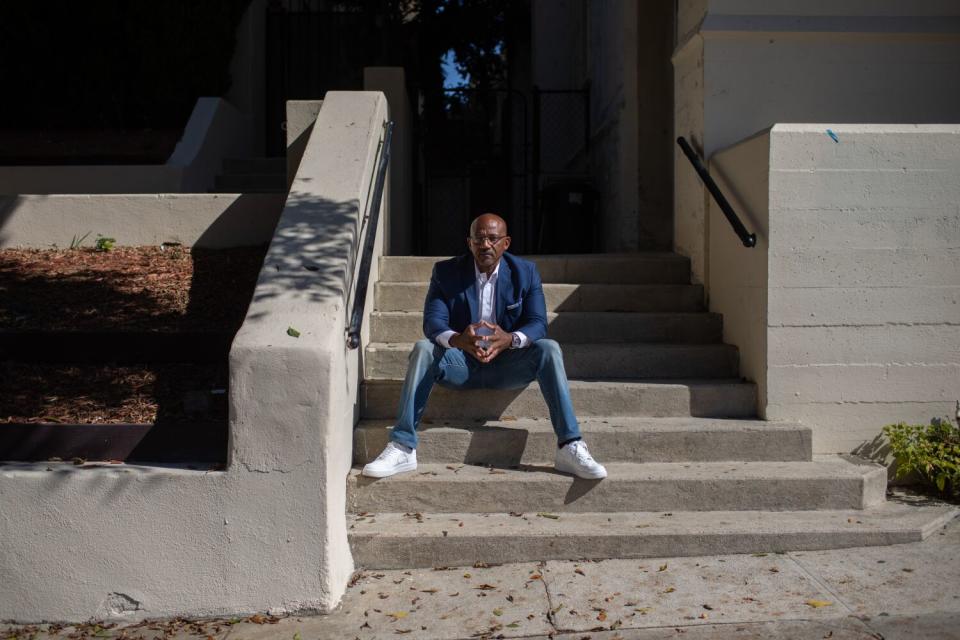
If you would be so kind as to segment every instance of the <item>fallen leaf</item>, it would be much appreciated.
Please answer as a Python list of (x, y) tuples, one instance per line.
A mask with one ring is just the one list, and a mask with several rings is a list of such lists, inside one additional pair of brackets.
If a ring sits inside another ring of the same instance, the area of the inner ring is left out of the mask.
[(286, 331), (287, 335), (295, 338), (299, 338), (301, 334), (300, 333), (299, 331), (291, 326), (288, 326), (287, 330)]
[(669, 587), (663, 591), (665, 592), (663, 593), (667, 593), (667, 594), (675, 592), (676, 589), (673, 587)]
[(515, 416), (510, 415), (506, 415), (501, 417), (501, 421), (517, 421), (517, 417)]
[(812, 599), (808, 599), (804, 603), (813, 608), (820, 608), (830, 606), (832, 606), (833, 603), (829, 601), (825, 601)]
[(576, 568), (575, 567), (574, 572), (580, 575), (585, 576), (585, 574), (582, 569), (578, 568)]
[(494, 609), (493, 609), (492, 613), (496, 616), (502, 616), (503, 612), (502, 609), (498, 608)]
[(707, 604), (702, 604), (703, 608), (707, 610), (713, 610), (713, 608), (711, 605)]
[(668, 564), (664, 564), (659, 567), (658, 572), (662, 572), (667, 570), (668, 566)]
[(472, 574), (468, 573), (464, 573), (463, 576), (466, 579), (470, 579), (472, 576)]
[(384, 615), (386, 615), (394, 618), (394, 621), (404, 618), (409, 614), (405, 611), (397, 611), (395, 612), (388, 613)]
[(484, 583), (473, 588), (476, 590), (495, 590), (497, 587), (494, 586), (486, 583)]
[(517, 628), (520, 626), (519, 622), (512, 622), (506, 625), (504, 625), (508, 628)]
[(504, 598), (508, 601), (512, 603), (514, 600), (513, 596), (512, 595), (508, 595)]
[(264, 615), (258, 614), (249, 617), (248, 622), (261, 625), (265, 623), (266, 619)]
[(557, 520), (559, 519), (559, 516), (554, 514), (539, 512), (536, 516), (540, 517)]
[(433, 594), (438, 592), (438, 589), (434, 588), (431, 588), (427, 589), (423, 589), (419, 591), (426, 593)]
[(707, 619), (708, 617), (707, 613), (703, 612), (705, 613), (701, 613), (698, 617), (701, 619)]
[(765, 553), (754, 553), (753, 552), (752, 557), (765, 557), (769, 554)]
[(607, 617), (606, 611), (602, 610), (598, 613), (597, 618), (597, 620), (601, 621), (605, 621)]
[(293, 640), (303, 640), (299, 631), (296, 631), (293, 636)]

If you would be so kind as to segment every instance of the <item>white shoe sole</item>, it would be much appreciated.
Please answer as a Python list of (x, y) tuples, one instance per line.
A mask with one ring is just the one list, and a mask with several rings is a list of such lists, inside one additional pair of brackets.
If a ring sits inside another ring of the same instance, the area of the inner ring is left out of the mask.
[(364, 467), (361, 473), (364, 476), (374, 478), (380, 478), (389, 477), (396, 474), (416, 470), (417, 466), (417, 462), (412, 462), (396, 466), (390, 470), (384, 471), (380, 471), (373, 469), (368, 469), (369, 465)]
[(605, 469), (599, 473), (593, 474), (588, 473), (584, 474), (578, 472), (561, 464), (555, 462), (555, 470), (559, 471), (559, 472), (571, 474), (582, 479), (603, 479), (607, 477), (607, 473)]

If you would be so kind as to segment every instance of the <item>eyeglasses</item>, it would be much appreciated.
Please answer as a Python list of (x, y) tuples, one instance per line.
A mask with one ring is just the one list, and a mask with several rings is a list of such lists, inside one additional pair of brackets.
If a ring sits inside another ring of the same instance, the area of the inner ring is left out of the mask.
[(492, 245), (496, 245), (503, 240), (509, 236), (470, 236), (469, 239), (471, 243), (478, 246), (482, 246), (488, 242)]

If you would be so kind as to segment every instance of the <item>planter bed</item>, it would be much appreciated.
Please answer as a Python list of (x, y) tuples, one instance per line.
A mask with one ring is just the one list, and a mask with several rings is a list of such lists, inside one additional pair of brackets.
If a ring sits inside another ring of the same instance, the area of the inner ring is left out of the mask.
[(243, 320), (266, 247), (220, 250), (189, 250), (176, 246), (116, 248), (109, 251), (77, 250), (0, 250), (0, 377), (3, 381), (0, 397), (0, 460), (82, 459), (172, 463), (225, 461), (228, 435), (227, 418), (228, 351), (233, 337)]

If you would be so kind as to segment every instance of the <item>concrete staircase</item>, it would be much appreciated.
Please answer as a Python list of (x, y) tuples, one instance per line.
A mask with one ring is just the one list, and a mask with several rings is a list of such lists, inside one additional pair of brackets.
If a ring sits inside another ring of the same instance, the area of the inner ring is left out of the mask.
[(354, 469), (347, 480), (349, 534), (356, 564), (368, 568), (403, 568), (544, 560), (800, 550), (899, 543), (921, 539), (954, 514), (951, 508), (910, 506), (886, 501), (886, 469), (846, 456), (812, 456), (811, 431), (801, 425), (755, 420), (756, 387), (739, 378), (737, 348), (722, 343), (722, 318), (702, 310), (703, 288), (690, 284), (689, 261), (672, 253), (538, 257), (549, 314), (549, 336), (561, 342), (574, 406), (590, 451), (608, 468), (609, 478), (598, 482), (575, 479), (552, 470), (556, 444), (545, 405), (535, 383), (520, 391), (457, 392), (435, 387), (420, 428), (419, 470), (377, 481), (359, 475), (360, 467), (377, 456), (387, 442), (412, 342), (421, 337), (422, 305), (434, 258), (383, 257), (369, 344), (365, 349), (361, 420), (354, 433)]

